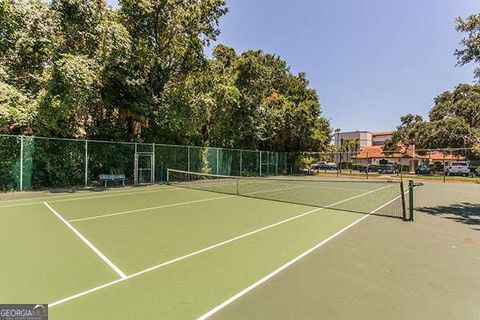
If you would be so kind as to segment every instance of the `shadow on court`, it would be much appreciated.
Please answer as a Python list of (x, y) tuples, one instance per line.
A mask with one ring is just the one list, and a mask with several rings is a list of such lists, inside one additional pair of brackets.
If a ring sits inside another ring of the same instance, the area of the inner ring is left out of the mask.
[(420, 212), (443, 217), (450, 220), (464, 224), (477, 227), (473, 229), (480, 231), (480, 203), (463, 202), (456, 204), (443, 205), (431, 207), (423, 207), (415, 209)]
[(439, 320), (462, 319), (478, 319), (480, 292), (479, 258), (480, 240), (478, 231), (480, 227), (480, 185), (426, 183), (415, 190), (415, 222), (409, 223), (372, 216), (284, 270), (268, 281), (216, 313), (211, 319), (215, 320), (272, 319), (298, 319), (305, 320), (328, 319), (434, 319)]

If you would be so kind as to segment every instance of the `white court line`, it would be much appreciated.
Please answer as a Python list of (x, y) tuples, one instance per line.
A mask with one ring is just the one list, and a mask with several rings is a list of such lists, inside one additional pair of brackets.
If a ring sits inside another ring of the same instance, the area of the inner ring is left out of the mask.
[(189, 201), (159, 206), (140, 209), (131, 210), (127, 211), (114, 213), (110, 214), (102, 214), (84, 218), (70, 220), (68, 221), (72, 223), (79, 222), (93, 220), (105, 218), (130, 214), (144, 212), (153, 210), (173, 207), (187, 205), (191, 204), (211, 201), (230, 198), (235, 197), (234, 195), (228, 195), (230, 196), (225, 196), (205, 199)]
[(288, 262), (272, 272), (236, 294), (222, 303), (201, 316), (196, 319), (198, 320), (203, 320), (207, 319), (230, 304), (251, 291), (260, 285), (266, 282), (282, 271), (294, 264), (322, 246), (326, 243), (333, 239), (362, 221), (371, 215), (377, 212), (400, 198), (401, 198), (402, 194), (387, 203), (381, 206), (374, 210), (369, 214), (357, 220), (352, 223), (331, 236), (329, 238), (325, 239), (313, 247)]
[[(96, 192), (106, 192), (114, 194), (121, 192), (125, 192), (127, 190), (132, 190), (131, 193), (136, 193), (134, 192), (138, 191), (131, 187), (126, 187), (120, 190), (96, 191), (80, 190), (79, 192), (74, 194), (70, 193), (66, 194), (53, 194), (45, 196), (38, 197), (22, 198), (17, 199), (1, 200), (0, 204), (15, 202), (21, 202), (50, 199), (56, 200), (55, 199), (70, 197), (74, 197), (75, 195), (80, 196), (84, 195), (85, 196), (89, 196)], [(150, 187), (148, 187), (149, 191), (167, 189), (168, 187), (164, 185), (157, 185)], [(139, 192), (143, 191), (140, 188)], [(39, 192), (43, 194), (46, 192)]]
[[(180, 189), (172, 186), (168, 186), (170, 187), (155, 189), (157, 190), (153, 190), (138, 192), (129, 192), (123, 193), (107, 194), (95, 196), (82, 197), (72, 198), (57, 200), (47, 201), (50, 203), (66, 202), (71, 201), (83, 200), (103, 198), (122, 196), (131, 196), (141, 194), (153, 193), (167, 191), (179, 190)], [(38, 202), (34, 202), (18, 204), (15, 204), (3, 206), (0, 205), (0, 209), (5, 208), (24, 206), (39, 204), (44, 204), (43, 200)]]
[(49, 304), (50, 308), (70, 301), (119, 283), (139, 276), (146, 273), (156, 270), (163, 267), (186, 259), (211, 250), (239, 240), (255, 234), (275, 227), (300, 218), (342, 203), (343, 203), (381, 190), (391, 186), (387, 186), (359, 195), (334, 203), (326, 207), (319, 208), (300, 214), (261, 228), (255, 230), (230, 239), (213, 245), (163, 263), (143, 270), (128, 276), (124, 279), (119, 279), (79, 293), (54, 302)]
[(87, 239), (67, 221), (57, 212), (46, 202), (42, 203), (53, 213), (56, 215), (59, 220), (60, 220), (92, 250), (99, 257), (112, 269), (123, 279), (127, 278), (126, 274), (118, 267), (107, 257), (99, 250)]

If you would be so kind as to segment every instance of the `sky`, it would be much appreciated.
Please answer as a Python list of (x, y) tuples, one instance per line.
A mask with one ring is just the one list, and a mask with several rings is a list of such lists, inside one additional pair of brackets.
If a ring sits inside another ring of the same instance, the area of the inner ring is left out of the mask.
[[(435, 97), (444, 91), (453, 89), (458, 83), (473, 83), (473, 65), (457, 66), (454, 52), (458, 47), (463, 35), (455, 31), (455, 16), (463, 17), (480, 12), (480, 2), (476, 0), (399, 0), (395, 1), (371, 0), (226, 0), (230, 12), (222, 18), (220, 26), (221, 34), (217, 42), (233, 47), (238, 53), (250, 49), (257, 49), (276, 54), (287, 61), (294, 73), (305, 72), (312, 88), (319, 94), (323, 116), (330, 120), (333, 128), (348, 131), (362, 130), (375, 131), (394, 130), (403, 114), (414, 113), (427, 117)], [(115, 6), (115, 0), (108, 1)]]

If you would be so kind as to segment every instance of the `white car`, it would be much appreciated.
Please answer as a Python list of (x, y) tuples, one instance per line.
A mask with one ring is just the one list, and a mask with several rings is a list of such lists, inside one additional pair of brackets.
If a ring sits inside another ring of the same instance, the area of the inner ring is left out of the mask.
[(471, 175), (470, 174), (469, 162), (457, 161), (455, 162), (450, 162), (446, 168), (445, 169), (446, 174), (450, 176), (451, 175), (458, 175), (467, 177)]

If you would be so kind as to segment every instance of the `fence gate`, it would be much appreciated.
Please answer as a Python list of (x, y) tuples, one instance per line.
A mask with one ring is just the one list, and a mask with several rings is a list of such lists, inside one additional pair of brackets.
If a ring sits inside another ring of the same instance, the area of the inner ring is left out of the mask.
[(155, 181), (155, 168), (154, 153), (150, 152), (138, 152), (135, 154), (134, 167), (134, 185), (149, 184), (153, 184)]

